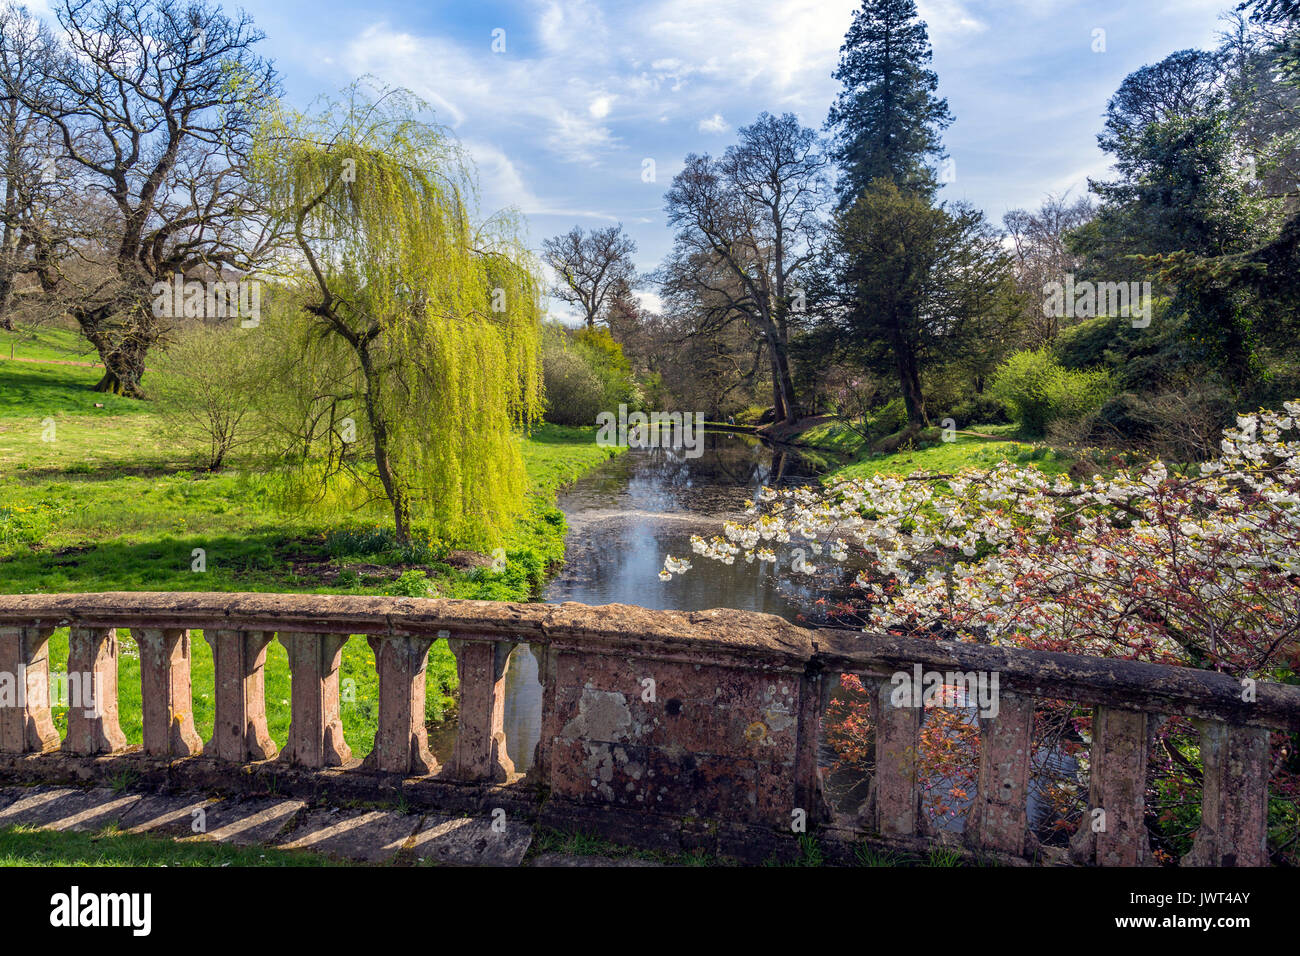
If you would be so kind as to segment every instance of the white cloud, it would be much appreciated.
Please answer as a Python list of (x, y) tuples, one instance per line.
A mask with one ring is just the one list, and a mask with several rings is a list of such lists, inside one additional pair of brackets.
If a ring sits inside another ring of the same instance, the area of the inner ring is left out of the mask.
[(650, 290), (641, 290), (634, 293), (641, 308), (646, 311), (654, 313), (662, 313), (664, 310), (664, 302), (660, 295)]
[(548, 54), (562, 56), (574, 53), (580, 54), (589, 61), (599, 56), (599, 52), (606, 46), (608, 31), (602, 12), (597, 5), (586, 0), (548, 0), (540, 4), (541, 10), (537, 22), (537, 33), (543, 47)]
[(56, 19), (49, 0), (22, 0), (21, 6), (25, 7), (29, 14), (47, 19), (53, 23)]
[(482, 204), (488, 213), (512, 206), (528, 216), (551, 215), (579, 219), (590, 219), (614, 222), (618, 217), (602, 211), (587, 209), (558, 200), (542, 198), (527, 184), (516, 164), (499, 148), (489, 143), (477, 140), (466, 140), (464, 144), (475, 164), (478, 176)]
[(961, 0), (918, 0), (918, 14), (927, 22), (931, 38), (964, 34), (981, 33), (988, 29), (987, 25), (967, 9), (967, 5)]
[(729, 125), (720, 113), (716, 113), (711, 117), (701, 120), (698, 125), (699, 131), (705, 133), (712, 133), (716, 134), (724, 132), (729, 129)]
[(542, 63), (491, 52), (487, 43), (480, 48), (465, 48), (439, 36), (415, 36), (380, 23), (363, 30), (347, 47), (345, 58), (347, 69), (358, 74), (372, 74), (394, 85), (405, 85), (430, 102), (442, 120), (456, 130), (471, 120), (489, 125), (521, 126), (564, 161), (593, 164), (602, 152), (618, 148), (617, 139), (598, 120), (602, 118), (593, 107), (599, 93), (588, 83), (552, 63)]

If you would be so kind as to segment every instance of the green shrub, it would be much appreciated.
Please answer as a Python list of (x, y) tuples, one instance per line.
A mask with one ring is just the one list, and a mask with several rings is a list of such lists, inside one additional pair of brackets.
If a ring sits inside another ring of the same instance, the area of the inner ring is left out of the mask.
[(1027, 436), (1042, 436), (1051, 422), (1063, 419), (1078, 419), (1095, 411), (1106, 401), (1111, 389), (1109, 376), (1105, 371), (1095, 370), (1088, 371), (1063, 368), (1047, 349), (1014, 353), (998, 370), (991, 388), (991, 393), (1003, 402), (1008, 412)]
[(949, 417), (953, 418), (959, 428), (967, 428), (974, 425), (1003, 424), (1009, 423), (1010, 419), (1005, 404), (989, 391), (966, 399), (953, 407)]
[(420, 570), (407, 570), (398, 579), (392, 582), (384, 590), (385, 594), (391, 596), (418, 597), (428, 597), (431, 589), (431, 584), (425, 572)]
[(1086, 319), (1061, 331), (1053, 344), (1053, 350), (1056, 358), (1062, 366), (1068, 369), (1083, 370), (1111, 364), (1111, 350), (1118, 348), (1122, 350), (1127, 347), (1129, 340), (1136, 338), (1129, 319), (1121, 317), (1099, 316)]
[(555, 424), (592, 426), (600, 412), (616, 412), (621, 403), (634, 410), (640, 407), (641, 396), (622, 349), (604, 329), (584, 329), (573, 333), (553, 324), (545, 330), (543, 341), (543, 370), (546, 393), (546, 420)]
[(255, 331), (231, 324), (223, 326), (193, 325), (179, 332), (167, 349), (150, 356), (155, 372), (150, 381), (160, 416), (160, 434), (166, 441), (203, 452), (209, 470), (218, 471), (233, 452), (255, 440), (259, 426), (253, 410), (266, 382), (260, 366), (259, 348), (264, 339)]
[(400, 543), (393, 528), (377, 527), (371, 528), (343, 528), (330, 530), (325, 537), (325, 551), (331, 558), (367, 557), (382, 563), (409, 564), (430, 564), (438, 561), (445, 554), (446, 547), (438, 538), (421, 538), (416, 528), (416, 535), (410, 542)]

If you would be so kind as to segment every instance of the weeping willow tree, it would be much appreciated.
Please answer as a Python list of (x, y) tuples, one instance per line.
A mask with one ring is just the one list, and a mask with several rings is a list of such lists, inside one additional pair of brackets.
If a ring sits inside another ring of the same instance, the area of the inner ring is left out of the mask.
[(389, 503), (399, 541), (410, 541), (415, 527), (451, 539), (498, 536), (523, 504), (526, 475), (515, 431), (541, 415), (539, 330), (542, 310), (537, 270), (507, 216), (476, 225), (472, 219), (473, 180), (463, 152), (445, 130), (421, 120), (427, 106), (405, 90), (370, 90), (357, 84), (313, 115), (277, 112), (266, 120), (255, 162), (271, 204), (294, 238), (281, 277), (296, 284), (302, 306), (318, 333), (342, 344), (331, 352), (351, 363), (361, 417), (354, 437), (335, 431), (337, 441), (367, 450), (365, 455), (332, 454), (329, 459), (352, 465), (327, 471), (326, 481), (359, 484), (371, 499)]

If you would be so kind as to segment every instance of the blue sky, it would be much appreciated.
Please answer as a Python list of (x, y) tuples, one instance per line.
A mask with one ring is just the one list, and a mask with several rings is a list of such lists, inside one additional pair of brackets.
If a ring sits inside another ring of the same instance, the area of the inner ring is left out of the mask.
[[(438, 2), (434, 0), (246, 0), (242, 4), (268, 36), (262, 50), (277, 61), (291, 99), (304, 105), (319, 93), (336, 91), (363, 73), (415, 90), (467, 145), (478, 166), (484, 213), (512, 204), (527, 215), (531, 245), (570, 228), (623, 222), (639, 244), (638, 266), (653, 269), (672, 243), (662, 209), (662, 195), (689, 151), (719, 153), (762, 111), (794, 111), (806, 124), (820, 129), (838, 85), (830, 77), (857, 0), (523, 0), (516, 2)], [(945, 136), (957, 178), (944, 188), (944, 197), (971, 200), (997, 222), (1011, 208), (1035, 205), (1048, 191), (1083, 193), (1087, 177), (1104, 174), (1107, 165), (1095, 142), (1106, 100), (1126, 74), (1181, 48), (1212, 45), (1231, 0), (918, 0), (934, 46), (934, 67), (956, 120)], [(644, 160), (654, 159), (656, 182), (641, 180)], [(494, 30), (504, 30), (505, 52), (493, 52)], [(1096, 30), (1105, 30), (1105, 52), (1093, 52)]]

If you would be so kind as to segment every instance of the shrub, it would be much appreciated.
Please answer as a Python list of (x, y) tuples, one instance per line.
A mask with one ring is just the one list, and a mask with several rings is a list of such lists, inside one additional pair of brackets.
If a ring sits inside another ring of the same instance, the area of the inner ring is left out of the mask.
[(1010, 421), (1005, 404), (989, 391), (966, 399), (953, 407), (950, 415), (961, 429), (975, 425), (986, 424), (1005, 424)]
[(1063, 368), (1046, 349), (1014, 353), (999, 369), (992, 384), (991, 393), (1003, 402), (1008, 412), (1028, 436), (1042, 436), (1051, 422), (1061, 419), (1076, 419), (1092, 413), (1104, 403), (1110, 391), (1110, 376), (1102, 370), (1083, 371)]
[(1128, 345), (1128, 341), (1136, 337), (1131, 326), (1131, 319), (1121, 317), (1099, 316), (1086, 319), (1062, 331), (1053, 344), (1054, 353), (1061, 365), (1068, 369), (1082, 370), (1110, 364), (1108, 353), (1117, 346), (1122, 350)]
[(414, 569), (403, 572), (399, 578), (389, 584), (384, 590), (385, 594), (391, 596), (416, 597), (428, 597), (431, 592), (431, 583), (424, 571)]
[(606, 409), (604, 385), (597, 373), (576, 349), (549, 346), (544, 349), (543, 363), (546, 397), (545, 419), (552, 423), (568, 425), (594, 425), (599, 412)]
[(543, 345), (543, 370), (546, 393), (546, 420), (555, 424), (593, 426), (600, 411), (615, 412), (621, 403), (635, 409), (641, 405), (641, 396), (621, 348), (604, 329), (585, 329), (572, 334), (558, 325), (551, 325), (545, 331)]
[(1140, 395), (1127, 392), (1117, 395), (1102, 406), (1097, 414), (1096, 438), (1127, 446), (1136, 446), (1165, 458), (1182, 462), (1206, 460), (1218, 450), (1221, 429), (1233, 420), (1232, 400), (1225, 391), (1212, 385), (1186, 381), (1177, 388), (1148, 395)]
[(166, 440), (200, 449), (209, 470), (218, 471), (229, 454), (254, 439), (254, 407), (264, 385), (257, 354), (258, 332), (231, 325), (227, 326), (196, 326), (183, 331), (167, 350), (152, 359), (158, 371), (152, 386), (162, 417), (161, 433)]

